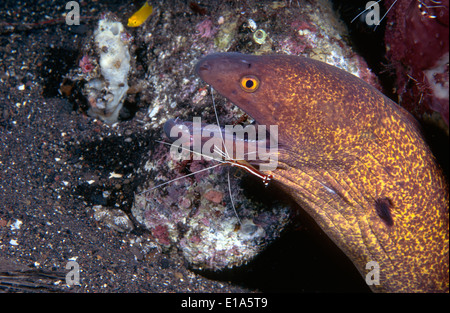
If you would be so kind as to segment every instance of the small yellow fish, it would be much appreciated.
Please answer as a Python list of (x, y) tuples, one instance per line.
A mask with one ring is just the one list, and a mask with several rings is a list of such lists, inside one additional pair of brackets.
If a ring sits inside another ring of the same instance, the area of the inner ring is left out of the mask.
[(144, 5), (129, 18), (127, 26), (130, 27), (137, 27), (143, 24), (148, 18), (152, 13), (153, 9), (153, 7), (146, 1)]

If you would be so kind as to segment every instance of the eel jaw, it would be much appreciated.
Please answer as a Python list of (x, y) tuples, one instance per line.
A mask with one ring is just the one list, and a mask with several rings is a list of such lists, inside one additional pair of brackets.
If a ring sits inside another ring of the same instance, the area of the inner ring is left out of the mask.
[[(247, 164), (253, 167), (259, 167), (262, 171), (275, 170), (277, 165), (278, 153), (278, 145), (275, 137), (266, 131), (265, 127), (261, 128), (256, 125), (248, 125), (244, 127), (239, 125), (229, 125), (222, 127), (196, 122), (191, 122), (183, 121), (177, 118), (168, 120), (164, 125), (164, 132), (169, 140), (190, 150), (197, 154), (214, 159), (219, 160), (227, 161), (234, 164), (238, 162)], [(210, 147), (213, 140), (212, 149), (205, 150), (205, 147)]]

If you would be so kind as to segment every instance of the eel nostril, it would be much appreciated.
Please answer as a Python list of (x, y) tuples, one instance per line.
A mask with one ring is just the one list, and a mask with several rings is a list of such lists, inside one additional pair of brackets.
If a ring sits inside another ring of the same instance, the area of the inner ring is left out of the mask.
[(211, 69), (211, 67), (208, 63), (205, 63), (201, 64), (198, 68), (199, 71), (207, 71)]

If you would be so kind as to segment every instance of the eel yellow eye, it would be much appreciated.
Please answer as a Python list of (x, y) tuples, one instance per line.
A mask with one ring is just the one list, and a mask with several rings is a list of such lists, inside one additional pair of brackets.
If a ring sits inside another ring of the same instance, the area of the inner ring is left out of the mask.
[(254, 92), (259, 88), (260, 82), (256, 77), (252, 76), (243, 76), (245, 77), (241, 78), (240, 84), (242, 89), (247, 92)]

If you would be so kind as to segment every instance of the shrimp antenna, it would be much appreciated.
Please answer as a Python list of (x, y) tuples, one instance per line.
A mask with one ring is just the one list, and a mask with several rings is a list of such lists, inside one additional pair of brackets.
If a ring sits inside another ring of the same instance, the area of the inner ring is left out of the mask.
[[(356, 19), (367, 11), (372, 8), (372, 6), (367, 8), (361, 12), (351, 20), (351, 23), (353, 23)], [(380, 0), (376, 2), (377, 4), (382, 1)]]
[(377, 27), (386, 16), (392, 8), (396, 3), (399, 0), (395, 0), (383, 16), (380, 20), (380, 21), (377, 26), (373, 29), (376, 30)]
[[(399, 0), (395, 0), (391, 5), (386, 12), (382, 17), (379, 22), (378, 22), (374, 28), (374, 32), (377, 28), (381, 23), (393, 7), (396, 3)], [(364, 10), (361, 12), (351, 20), (351, 24), (352, 23), (360, 16), (372, 8), (374, 4), (377, 4), (381, 2), (381, 0), (379, 0), (375, 2), (377, 3), (372, 4), (372, 6), (368, 7)]]
[[(231, 190), (230, 175), (230, 171), (228, 168), (227, 176), (228, 186), (230, 198), (230, 201), (234, 212), (237, 218), (239, 225), (242, 225), (241, 220), (239, 216), (235, 207), (233, 199)], [(213, 90), (214, 90), (211, 86), (211, 93), (212, 101), (218, 127), (220, 128), (220, 124), (217, 112)], [(222, 144), (224, 148), (224, 149), (223, 153), (221, 150), (221, 154), (226, 156), (227, 158), (225, 159), (230, 159), (230, 157), (225, 144), (222, 132), (220, 132), (222, 141)]]

